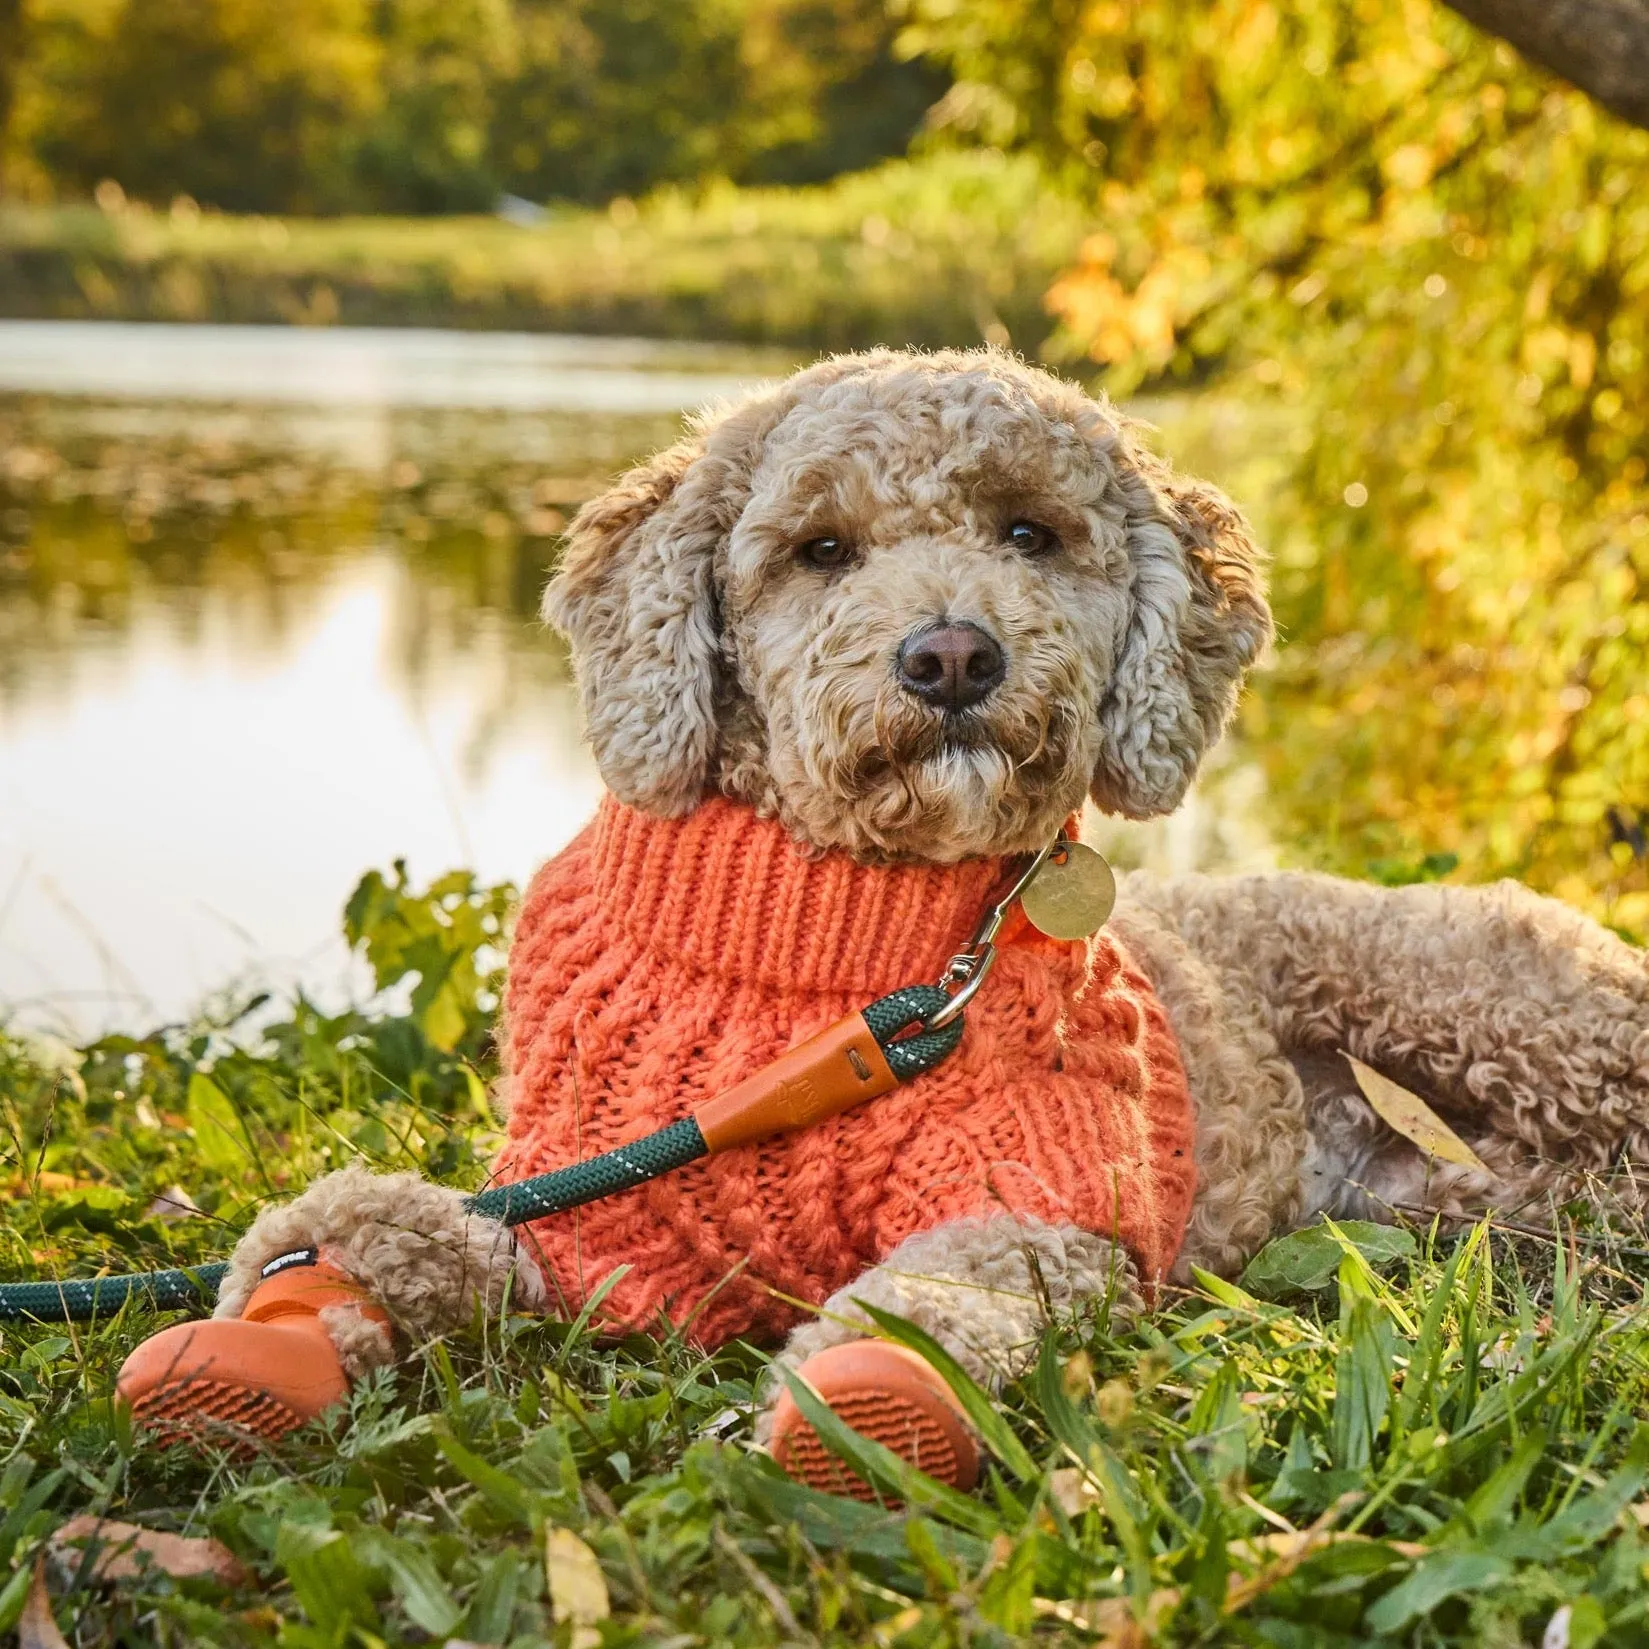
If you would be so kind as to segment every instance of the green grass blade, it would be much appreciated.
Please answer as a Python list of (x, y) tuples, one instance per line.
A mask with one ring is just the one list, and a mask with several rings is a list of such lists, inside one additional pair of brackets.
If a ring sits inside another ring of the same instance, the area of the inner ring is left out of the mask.
[(987, 1539), (1004, 1532), (1001, 1522), (985, 1504), (936, 1481), (881, 1444), (856, 1432), (837, 1416), (794, 1370), (781, 1371), (793, 1400), (826, 1447), (881, 1493)]
[(947, 1383), (989, 1451), (1020, 1481), (1033, 1482), (1041, 1475), (1039, 1468), (985, 1391), (973, 1380), (949, 1352), (921, 1328), (901, 1317), (863, 1301), (855, 1302), (889, 1338), (920, 1354)]

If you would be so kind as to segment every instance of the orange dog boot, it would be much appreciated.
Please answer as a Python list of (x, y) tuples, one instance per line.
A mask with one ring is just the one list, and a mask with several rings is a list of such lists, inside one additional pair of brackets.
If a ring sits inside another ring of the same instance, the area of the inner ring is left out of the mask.
[(321, 1260), (312, 1248), (270, 1261), (239, 1318), (218, 1318), (172, 1326), (142, 1343), (126, 1360), (117, 1378), (117, 1393), (139, 1422), (168, 1444), (183, 1441), (241, 1448), (282, 1438), (347, 1396), (351, 1383), (319, 1312), (328, 1307), (349, 1306), (388, 1332), (390, 1319), (344, 1272)]
[[(834, 1412), (857, 1433), (880, 1443), (934, 1479), (966, 1492), (976, 1484), (980, 1467), (979, 1449), (966, 1418), (940, 1375), (915, 1352), (887, 1342), (866, 1338), (834, 1346), (810, 1358), (796, 1371)], [(771, 1449), (776, 1460), (792, 1476), (818, 1490), (863, 1500), (877, 1498), (870, 1486), (826, 1447), (786, 1390), (775, 1405)]]

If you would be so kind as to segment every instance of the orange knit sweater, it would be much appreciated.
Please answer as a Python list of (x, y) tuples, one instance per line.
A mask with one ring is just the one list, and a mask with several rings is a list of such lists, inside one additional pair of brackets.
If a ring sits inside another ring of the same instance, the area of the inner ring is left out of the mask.
[[(1149, 1278), (1162, 1276), (1176, 1255), (1194, 1192), (1191, 1101), (1170, 1026), (1144, 977), (1108, 936), (1077, 944), (1047, 940), (1021, 922), (968, 1013), (961, 1047), (935, 1070), (853, 1111), (792, 1136), (724, 1153), (626, 1193), (528, 1227), (553, 1294), (575, 1307), (620, 1263), (632, 1266), (602, 1307), (608, 1325), (691, 1319), (694, 1338), (712, 1346), (738, 1334), (779, 1334), (802, 1315), (783, 1296), (819, 1304), (915, 1232), (956, 1217), (1015, 1211), (1120, 1236)], [(682, 820), (656, 820), (607, 798), (592, 825), (536, 876), (521, 910), (509, 968), (506, 1057), (511, 1111), (499, 1179), (521, 1179), (591, 1156), (670, 1124), (847, 1013), (902, 985), (933, 982), (1006, 879), (1003, 861), (866, 869), (839, 853), (809, 855), (777, 824), (733, 803), (711, 799)]]

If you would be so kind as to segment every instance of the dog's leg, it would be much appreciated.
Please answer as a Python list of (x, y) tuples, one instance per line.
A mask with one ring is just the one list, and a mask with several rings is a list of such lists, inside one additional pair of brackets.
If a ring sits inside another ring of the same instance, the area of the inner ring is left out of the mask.
[[(1171, 924), (1235, 999), (1255, 1006), (1302, 1075), (1314, 1148), (1307, 1161), (1308, 1205), (1369, 1212), (1380, 1202), (1456, 1211), (1516, 1205), (1608, 1179), (1622, 1200), (1641, 1207), (1633, 1165), (1649, 1162), (1649, 960), (1581, 914), (1512, 883), (1466, 888), (1431, 885), (1384, 889), (1322, 876), (1287, 873), (1229, 878), (1190, 877), (1167, 884), (1130, 877), (1127, 894)], [(1441, 1112), (1490, 1167), (1490, 1174), (1431, 1164), (1380, 1124), (1356, 1092), (1342, 1050), (1412, 1088)]]
[(411, 1173), (376, 1176), (354, 1167), (320, 1178), (292, 1202), (264, 1211), (235, 1247), (212, 1321), (175, 1324), (146, 1339), (124, 1362), (116, 1388), (141, 1424), (174, 1441), (245, 1443), (250, 1437), (273, 1442), (346, 1399), (353, 1380), (394, 1360), (396, 1329), (413, 1344), (466, 1324), (480, 1305), (495, 1310), (511, 1297), (524, 1306), (543, 1305), (546, 1291), (535, 1264), (518, 1262), (515, 1241), (500, 1224), (469, 1213), (463, 1193), (430, 1184)]
[[(289, 1253), (313, 1248), (351, 1279), (385, 1312), (410, 1345), (469, 1325), (478, 1303), (491, 1312), (507, 1301), (524, 1310), (543, 1310), (548, 1296), (536, 1263), (522, 1255), (507, 1228), (466, 1211), (464, 1193), (428, 1182), (412, 1172), (380, 1175), (352, 1166), (315, 1180), (299, 1197), (261, 1213), (233, 1250), (214, 1316), (238, 1319), (270, 1263)], [(392, 1360), (390, 1338), (372, 1325), (357, 1323), (344, 1307), (322, 1316), (351, 1376)]]
[(765, 1384), (765, 1404), (757, 1423), (758, 1438), (765, 1441), (771, 1429), (773, 1405), (784, 1385), (776, 1370), (798, 1367), (828, 1349), (875, 1334), (874, 1325), (856, 1303), (861, 1300), (910, 1320), (938, 1341), (976, 1381), (993, 1390), (1023, 1371), (1035, 1357), (1050, 1314), (1089, 1298), (1108, 1301), (1113, 1321), (1125, 1320), (1143, 1309), (1137, 1271), (1125, 1252), (1110, 1240), (1075, 1228), (1007, 1216), (959, 1219), (907, 1238), (882, 1262), (827, 1299), (818, 1317), (793, 1331)]
[(1302, 1190), (1300, 1166), (1309, 1146), (1300, 1078), (1258, 1007), (1223, 988), (1220, 978), (1154, 910), (1123, 897), (1109, 928), (1149, 977), (1173, 1027), (1195, 1109), (1198, 1192), (1173, 1274), (1184, 1281), (1193, 1266), (1232, 1276), (1273, 1233), (1298, 1221)]

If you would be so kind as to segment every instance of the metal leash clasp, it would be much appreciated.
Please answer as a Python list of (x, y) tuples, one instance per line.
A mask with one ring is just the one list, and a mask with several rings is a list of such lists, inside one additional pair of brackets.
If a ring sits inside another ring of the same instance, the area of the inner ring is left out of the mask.
[(994, 963), (997, 954), (994, 942), (1010, 909), (1034, 879), (1046, 861), (1066, 841), (1062, 834), (1033, 856), (1007, 893), (986, 911), (967, 949), (952, 956), (938, 982), (940, 988), (953, 991), (949, 1001), (923, 1022), (926, 1030), (943, 1029), (963, 1012), (982, 986)]

